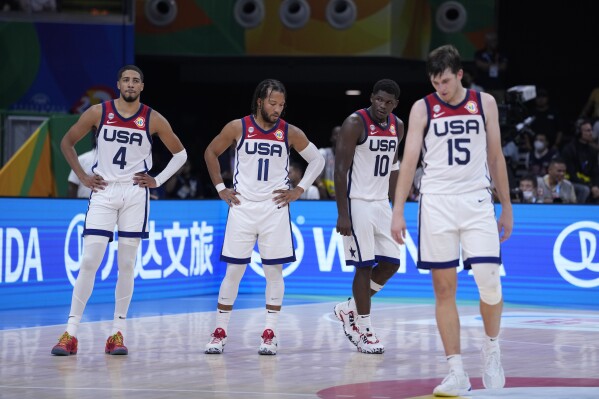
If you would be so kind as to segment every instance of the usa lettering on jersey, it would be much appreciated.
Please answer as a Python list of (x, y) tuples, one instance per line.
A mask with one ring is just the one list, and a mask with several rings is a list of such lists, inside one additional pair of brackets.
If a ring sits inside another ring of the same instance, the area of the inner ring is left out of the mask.
[(93, 172), (101, 175), (106, 181), (132, 181), (134, 174), (138, 172), (148, 172), (152, 166), (152, 142), (149, 130), (149, 121), (151, 114), (151, 108), (141, 103), (139, 110), (133, 116), (125, 118), (119, 114), (113, 100), (102, 104), (102, 117), (97, 136), (98, 157), (97, 164), (92, 168)]
[(424, 134), (424, 142), (422, 154), (423, 175), (420, 188), (421, 193), (458, 194), (473, 191), (485, 188), (489, 188), (491, 179), (487, 164), (487, 142), (484, 115), (481, 104), (480, 93), (468, 89), (464, 100), (455, 106), (445, 103), (434, 93), (423, 98), (427, 107), (428, 119), (427, 129)]
[(382, 126), (373, 120), (366, 109), (362, 109), (355, 112), (362, 120), (365, 128), (365, 139), (356, 146), (352, 165), (348, 173), (348, 197), (354, 199), (377, 200), (388, 199), (389, 176), (398, 146), (397, 129), (397, 118), (394, 114), (390, 114), (386, 125)]
[(271, 129), (265, 130), (258, 125), (252, 114), (242, 118), (242, 127), (243, 131), (240, 142), (237, 147), (233, 185), (236, 191), (240, 192), (242, 196), (255, 201), (259, 201), (272, 198), (272, 192), (277, 189), (290, 188), (288, 180), (289, 149), (288, 140), (288, 124), (280, 118)]

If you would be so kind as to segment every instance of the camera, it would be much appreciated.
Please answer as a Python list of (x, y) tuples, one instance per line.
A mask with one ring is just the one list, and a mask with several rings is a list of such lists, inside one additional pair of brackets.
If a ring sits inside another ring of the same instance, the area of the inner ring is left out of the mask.
[(526, 103), (536, 98), (536, 86), (532, 85), (520, 85), (509, 88), (506, 93), (506, 102), (502, 104), (498, 104), (500, 126), (504, 129), (515, 130), (513, 131), (519, 132), (525, 129), (534, 121), (534, 117), (529, 115), (529, 109)]

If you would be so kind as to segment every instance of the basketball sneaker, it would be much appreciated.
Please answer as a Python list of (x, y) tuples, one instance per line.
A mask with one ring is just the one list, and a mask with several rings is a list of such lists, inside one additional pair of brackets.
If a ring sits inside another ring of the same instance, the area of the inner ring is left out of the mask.
[(205, 351), (206, 354), (222, 354), (227, 340), (227, 336), (225, 330), (221, 328), (216, 328), (211, 335), (210, 343), (206, 344)]
[(449, 374), (444, 378), (441, 384), (434, 388), (433, 395), (439, 397), (455, 397), (465, 395), (471, 390), (471, 385), (467, 373), (459, 374), (452, 369)]
[(334, 308), (334, 313), (337, 318), (343, 323), (343, 329), (346, 336), (353, 345), (357, 346), (360, 339), (360, 335), (355, 326), (355, 318), (357, 314), (350, 306), (350, 302), (351, 298), (348, 298), (348, 300), (338, 304)]
[(105, 349), (105, 354), (116, 355), (128, 355), (128, 348), (124, 345), (122, 333), (119, 331), (108, 338), (106, 342)]
[(59, 338), (59, 342), (51, 349), (51, 354), (60, 356), (64, 356), (73, 355), (77, 353), (78, 347), (78, 341), (75, 336), (71, 336), (68, 332), (64, 332), (62, 336)]
[[(360, 333), (360, 337), (357, 346), (359, 352), (371, 354), (380, 354), (384, 353), (384, 346), (379, 340), (374, 332), (371, 328), (365, 328), (365, 332)], [(360, 331), (359, 327), (355, 326), (356, 327), (355, 331), (361, 332)]]
[(278, 342), (277, 338), (274, 333), (272, 329), (265, 329), (261, 337), (261, 344), (258, 353), (261, 355), (276, 355), (277, 353)]
[(500, 359), (500, 349), (498, 344), (494, 345), (484, 345), (481, 352), (483, 367), (482, 379), (484, 387), (488, 389), (503, 388), (505, 384), (505, 376)]

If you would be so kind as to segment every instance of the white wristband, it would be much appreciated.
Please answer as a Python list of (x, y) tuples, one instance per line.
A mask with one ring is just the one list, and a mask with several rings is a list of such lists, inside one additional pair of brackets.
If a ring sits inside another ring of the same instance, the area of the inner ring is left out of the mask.
[(215, 187), (218, 193), (219, 191), (219, 194), (222, 190), (226, 189), (226, 187), (224, 183), (218, 183)]

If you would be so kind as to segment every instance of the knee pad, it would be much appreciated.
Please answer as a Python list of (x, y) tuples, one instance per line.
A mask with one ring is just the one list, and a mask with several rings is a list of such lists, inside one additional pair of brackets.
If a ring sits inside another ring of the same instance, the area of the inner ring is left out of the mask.
[(266, 280), (266, 290), (265, 294), (266, 300), (266, 304), (276, 306), (282, 306), (285, 285), (282, 273), (282, 265), (263, 265), (263, 268)]
[(500, 278), (499, 264), (473, 264), (472, 267), (474, 278), (479, 290), (480, 299), (488, 305), (496, 305), (502, 300), (502, 288)]
[(119, 236), (118, 241), (119, 246), (121, 245), (134, 246), (136, 249), (141, 241), (141, 238), (137, 237), (120, 237)]
[(228, 263), (225, 276), (221, 284), (219, 292), (218, 303), (223, 305), (232, 306), (234, 303), (238, 294), (239, 284), (243, 276), (247, 266), (246, 264), (234, 264)]
[(141, 238), (125, 237), (119, 237), (118, 242), (117, 260), (118, 264), (119, 274), (129, 273), (133, 274), (138, 247), (141, 240)]
[(84, 237), (83, 246), (83, 252), (80, 265), (80, 271), (87, 271), (95, 273), (99, 267), (104, 255), (109, 240), (108, 237), (93, 235), (88, 235)]

